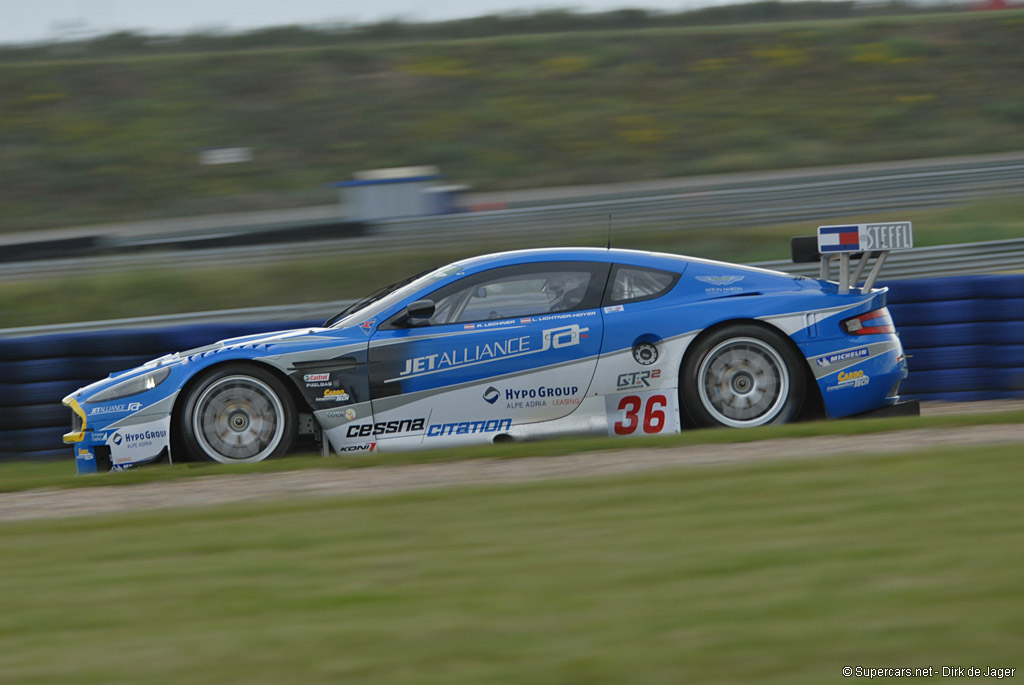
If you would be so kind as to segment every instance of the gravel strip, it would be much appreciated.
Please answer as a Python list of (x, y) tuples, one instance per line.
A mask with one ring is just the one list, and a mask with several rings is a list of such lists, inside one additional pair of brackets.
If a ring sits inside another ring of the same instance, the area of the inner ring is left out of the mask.
[[(741, 443), (650, 449), (626, 449), (559, 456), (498, 460), (485, 459), (431, 464), (371, 467), (356, 469), (314, 469), (283, 473), (212, 476), (145, 484), (60, 490), (49, 489), (0, 494), (0, 522), (76, 517), (134, 511), (205, 506), (300, 497), (331, 497), (403, 492), (466, 485), (524, 482), (640, 472), (682, 466), (736, 463), (778, 459), (831, 457), (866, 452), (864, 441), (828, 436), (824, 437), (790, 438)], [(878, 434), (879, 439), (872, 441), (872, 449), (886, 454), (953, 445), (1010, 444), (1024, 442), (1024, 425), (1007, 424), (943, 429), (917, 429)]]

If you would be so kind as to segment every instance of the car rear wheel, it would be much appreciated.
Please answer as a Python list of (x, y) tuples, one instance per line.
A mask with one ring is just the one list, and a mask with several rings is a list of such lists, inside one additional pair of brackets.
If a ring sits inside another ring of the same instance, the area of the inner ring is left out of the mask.
[(740, 428), (787, 422), (797, 414), (803, 401), (806, 364), (783, 336), (771, 330), (751, 325), (731, 325), (695, 342), (696, 347), (684, 363), (680, 393), (682, 404), (692, 421), (702, 427), (727, 426)]
[(194, 458), (211, 460), (223, 463), (252, 463), (282, 456), (291, 448), (297, 429), (297, 414), (286, 388), (272, 373), (257, 367), (232, 365), (212, 370), (189, 390), (180, 418), (185, 450)]

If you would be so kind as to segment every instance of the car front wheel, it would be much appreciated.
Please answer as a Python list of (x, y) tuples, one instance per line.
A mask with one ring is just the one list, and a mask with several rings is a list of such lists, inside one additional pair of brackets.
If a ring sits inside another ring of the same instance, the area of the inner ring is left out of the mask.
[(194, 458), (213, 460), (222, 463), (252, 463), (282, 456), (288, 451), (294, 441), (297, 428), (297, 414), (286, 388), (271, 372), (255, 367), (231, 365), (212, 370), (190, 389), (180, 416), (181, 433), (186, 451)]
[(795, 416), (802, 406), (805, 377), (805, 363), (782, 335), (768, 329), (751, 325), (731, 325), (695, 342), (697, 346), (684, 364), (681, 388), (682, 403), (689, 417), (700, 427), (728, 426), (740, 428), (787, 422)]

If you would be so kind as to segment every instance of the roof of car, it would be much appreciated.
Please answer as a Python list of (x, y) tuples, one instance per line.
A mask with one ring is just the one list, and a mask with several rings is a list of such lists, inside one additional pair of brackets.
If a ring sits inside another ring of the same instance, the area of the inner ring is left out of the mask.
[(556, 248), (538, 248), (512, 251), (483, 255), (459, 261), (463, 266), (471, 268), (485, 266), (492, 267), (501, 265), (525, 263), (537, 261), (586, 261), (627, 263), (665, 268), (679, 267), (687, 261), (686, 257), (664, 253), (614, 248), (610, 249), (589, 247), (560, 247)]

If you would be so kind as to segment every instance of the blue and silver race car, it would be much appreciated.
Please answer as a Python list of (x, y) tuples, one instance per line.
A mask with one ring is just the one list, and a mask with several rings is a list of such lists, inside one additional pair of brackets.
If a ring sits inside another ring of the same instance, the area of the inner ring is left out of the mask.
[(230, 463), (256, 462), (286, 454), (301, 435), (340, 455), (527, 440), (566, 435), (649, 436), (708, 426), (753, 427), (811, 417), (846, 417), (897, 405), (899, 384), (907, 375), (906, 361), (886, 305), (886, 289), (818, 279), (689, 257), (618, 249), (567, 248), (515, 251), (466, 259), (394, 285), (356, 303), (320, 327), (241, 337), (166, 356), (84, 387), (62, 400), (73, 412), (73, 427), (64, 440), (74, 444), (79, 474), (162, 461), (196, 459)]

